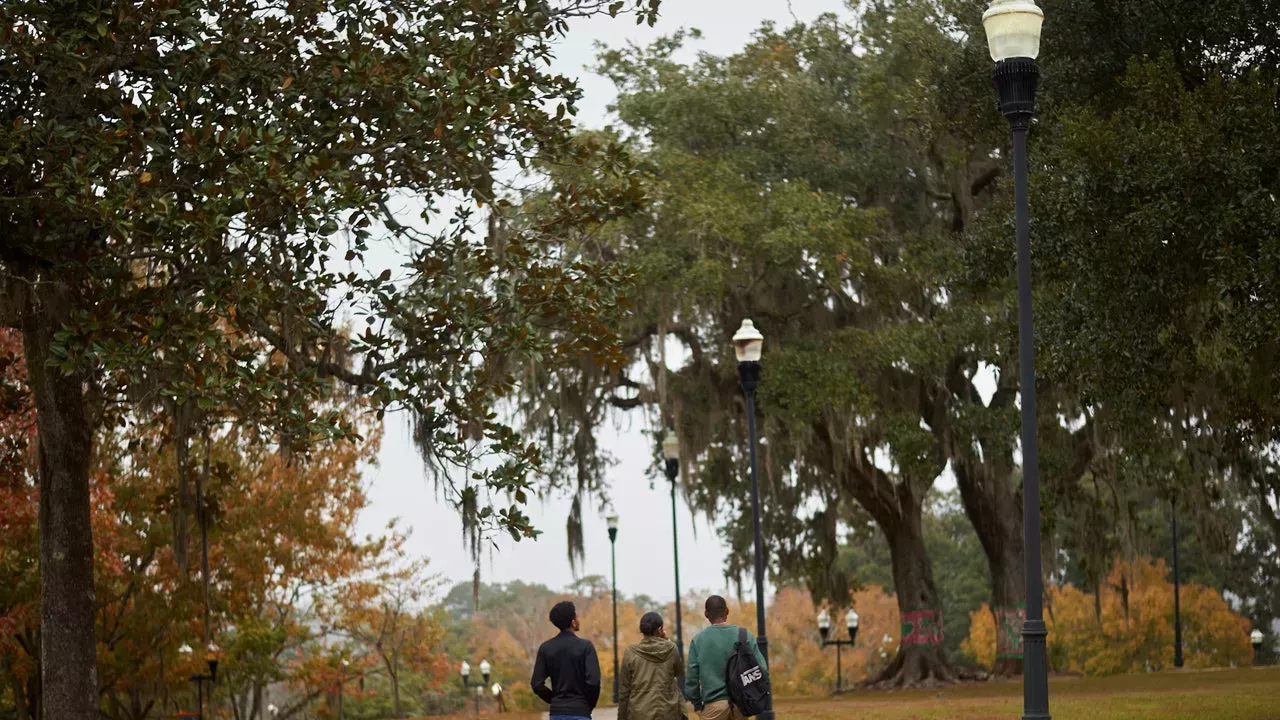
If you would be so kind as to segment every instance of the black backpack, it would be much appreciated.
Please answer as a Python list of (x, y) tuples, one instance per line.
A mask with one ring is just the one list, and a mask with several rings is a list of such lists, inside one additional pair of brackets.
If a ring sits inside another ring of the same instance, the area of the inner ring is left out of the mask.
[(766, 670), (760, 666), (748, 642), (746, 629), (739, 626), (738, 639), (728, 660), (726, 670), (726, 683), (730, 704), (746, 717), (753, 717), (769, 709), (771, 705), (770, 679)]

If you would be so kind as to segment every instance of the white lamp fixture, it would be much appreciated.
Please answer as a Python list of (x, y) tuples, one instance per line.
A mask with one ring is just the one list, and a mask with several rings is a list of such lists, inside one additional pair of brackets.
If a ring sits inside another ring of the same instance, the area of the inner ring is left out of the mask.
[(1254, 629), (1251, 634), (1251, 643), (1254, 645), (1261, 645), (1264, 638), (1263, 634), (1260, 630)]
[(824, 633), (830, 629), (831, 623), (831, 616), (827, 609), (823, 608), (818, 614), (817, 619), (819, 630)]
[(1043, 11), (1031, 0), (993, 0), (984, 15), (983, 22), (992, 59), (997, 62), (1017, 58), (1038, 58), (1042, 26), (1044, 18)]
[(614, 512), (612, 512), (606, 517), (607, 527), (611, 532), (616, 532), (618, 528), (619, 516)]
[(461, 676), (465, 679), (470, 675), (471, 669), (470, 664), (466, 661), (462, 661), (460, 668), (460, 672)]
[(189, 644), (184, 644), (178, 649), (179, 654), (188, 655), (192, 654), (193, 650)]
[(491, 691), (494, 696), (497, 697), (501, 694), (502, 690), (501, 685), (495, 682), (491, 687)]
[(680, 444), (677, 436), (672, 430), (668, 430), (665, 435), (662, 445), (663, 456), (665, 460), (679, 460), (680, 454)]
[(748, 362), (759, 362), (762, 354), (763, 336), (755, 327), (752, 320), (744, 319), (740, 327), (733, 337), (736, 358), (739, 363)]
[(845, 619), (847, 628), (852, 631), (857, 629), (859, 625), (859, 616), (852, 608), (847, 614)]
[(480, 667), (481, 673), (486, 676), (490, 675), (491, 666), (487, 659), (481, 662)]

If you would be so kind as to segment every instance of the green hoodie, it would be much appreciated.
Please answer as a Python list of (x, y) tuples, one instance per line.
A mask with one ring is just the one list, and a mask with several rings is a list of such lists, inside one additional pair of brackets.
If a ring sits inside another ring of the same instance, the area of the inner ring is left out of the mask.
[[(706, 704), (728, 699), (726, 680), (727, 664), (738, 638), (739, 626), (726, 623), (707, 627), (696, 635), (691, 642), (688, 655), (688, 666), (685, 685), (685, 694), (696, 710), (701, 711)], [(748, 644), (762, 669), (768, 671), (767, 663), (759, 650), (752, 634), (747, 630)]]
[(619, 673), (618, 720), (680, 720), (683, 714), (683, 707), (676, 679), (684, 671), (683, 662), (675, 646), (671, 641), (655, 636), (650, 636), (625, 650)]

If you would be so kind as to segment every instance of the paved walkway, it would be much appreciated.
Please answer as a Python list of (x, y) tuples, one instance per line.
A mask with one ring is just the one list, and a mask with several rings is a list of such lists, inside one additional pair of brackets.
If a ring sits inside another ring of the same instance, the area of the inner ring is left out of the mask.
[[(610, 706), (608, 707), (597, 707), (592, 713), (592, 720), (617, 720), (617, 710), (616, 706)], [(542, 715), (542, 720), (549, 720), (549, 713), (544, 712)]]

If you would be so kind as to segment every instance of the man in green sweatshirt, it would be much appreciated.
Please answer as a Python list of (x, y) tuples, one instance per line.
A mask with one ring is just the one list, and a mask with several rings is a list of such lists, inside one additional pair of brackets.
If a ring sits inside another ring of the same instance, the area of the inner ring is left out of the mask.
[[(686, 675), (685, 694), (703, 720), (738, 720), (742, 717), (729, 703), (726, 676), (726, 668), (739, 634), (739, 626), (728, 624), (728, 607), (724, 598), (713, 594), (705, 601), (704, 614), (711, 625), (696, 635), (690, 643)], [(755, 637), (747, 630), (747, 641), (761, 669), (768, 671), (767, 663), (757, 647)]]

